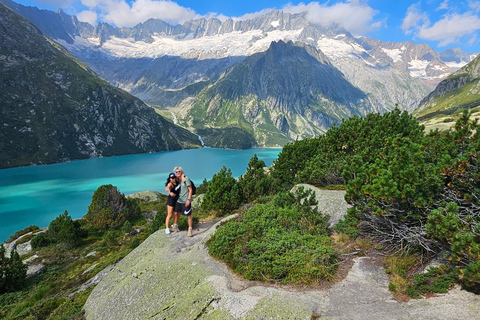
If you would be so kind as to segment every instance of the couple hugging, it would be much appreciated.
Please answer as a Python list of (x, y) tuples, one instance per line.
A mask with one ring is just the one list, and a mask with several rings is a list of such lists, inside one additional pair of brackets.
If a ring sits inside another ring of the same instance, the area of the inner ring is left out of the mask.
[(166, 183), (165, 191), (168, 192), (167, 205), (167, 215), (165, 223), (166, 228), (165, 233), (170, 235), (169, 222), (172, 215), (173, 215), (173, 220), (172, 231), (179, 232), (178, 223), (180, 214), (188, 216), (188, 237), (192, 237), (192, 210), (191, 205), (193, 192), (191, 180), (186, 175), (181, 167), (176, 167), (173, 169), (174, 173), (170, 173)]

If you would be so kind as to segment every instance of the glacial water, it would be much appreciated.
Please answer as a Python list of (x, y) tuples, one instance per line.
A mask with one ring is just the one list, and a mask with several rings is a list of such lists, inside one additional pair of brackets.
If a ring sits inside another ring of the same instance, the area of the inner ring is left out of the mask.
[(155, 190), (163, 193), (166, 178), (175, 166), (182, 166), (187, 175), (199, 186), (204, 179), (210, 180), (224, 165), (232, 170), (233, 175), (237, 177), (245, 173), (249, 160), (255, 154), (269, 166), (276, 160), (281, 149), (268, 149), (262, 148), (243, 150), (205, 149), (186, 150), (83, 160), (51, 165), (33, 166), (0, 170), (0, 243), (16, 232), (32, 224), (42, 227), (48, 226), (49, 222), (66, 210), (74, 218), (79, 218), (86, 214), (92, 195), (97, 188), (104, 184), (111, 184), (117, 187), (125, 195), (146, 190)]

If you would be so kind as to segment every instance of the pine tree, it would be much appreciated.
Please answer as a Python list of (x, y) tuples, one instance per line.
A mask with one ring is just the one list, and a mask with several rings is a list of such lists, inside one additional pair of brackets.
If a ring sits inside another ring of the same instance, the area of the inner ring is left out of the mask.
[(202, 201), (201, 208), (208, 211), (212, 210), (217, 211), (217, 215), (221, 216), (239, 207), (241, 203), (241, 190), (237, 181), (232, 175), (231, 169), (223, 166), (221, 170), (216, 174), (213, 175), (212, 179), (208, 184), (207, 191)]
[(26, 275), (28, 267), (23, 263), (17, 251), (13, 249), (10, 254), (10, 258), (5, 256), (6, 251), (2, 243), (0, 247), (0, 294), (7, 292), (15, 291), (20, 289), (24, 286), (26, 279)]

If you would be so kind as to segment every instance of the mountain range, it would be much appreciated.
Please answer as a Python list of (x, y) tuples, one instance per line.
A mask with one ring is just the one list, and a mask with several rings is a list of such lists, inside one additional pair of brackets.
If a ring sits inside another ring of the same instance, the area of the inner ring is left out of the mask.
[(320, 134), (336, 123), (353, 115), (364, 115), (371, 112), (383, 113), (397, 107), (411, 112), (448, 75), (469, 63), (477, 55), (470, 55), (459, 49), (451, 49), (438, 53), (426, 44), (384, 42), (370, 38), (353, 36), (348, 32), (337, 27), (325, 28), (308, 21), (305, 13), (291, 14), (274, 10), (262, 16), (246, 20), (196, 19), (175, 26), (158, 19), (151, 19), (130, 28), (118, 28), (102, 22), (93, 26), (59, 10), (55, 12), (20, 5), (8, 0), (0, 0), (17, 12), (31, 20), (43, 33), (63, 46), (74, 56), (111, 84), (128, 92), (141, 99), (171, 121), (200, 135), (208, 147), (246, 148), (254, 146), (281, 146), (290, 141)]
[(113, 87), (94, 73), (85, 65), (71, 56), (65, 49), (45, 36), (29, 21), (0, 4), (0, 112), (1, 116), (0, 133), (0, 168), (38, 164), (52, 163), (79, 159), (126, 154), (164, 151), (195, 147), (200, 147), (200, 143), (196, 135), (167, 121), (140, 100), (120, 89)]

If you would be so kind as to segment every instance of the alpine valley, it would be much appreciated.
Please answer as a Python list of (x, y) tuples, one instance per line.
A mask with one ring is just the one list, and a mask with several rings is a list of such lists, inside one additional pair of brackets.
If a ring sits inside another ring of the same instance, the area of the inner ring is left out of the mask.
[(200, 143), (196, 135), (165, 120), (140, 100), (121, 90), (112, 86), (97, 76), (83, 64), (74, 58), (63, 48), (43, 35), (32, 23), (0, 4), (0, 90), (1, 94), (0, 111), (1, 116), (0, 137), (0, 168), (34, 164), (49, 163), (94, 157), (181, 149), (189, 147), (199, 147)]
[[(33, 22), (45, 35), (65, 48), (71, 54), (112, 85), (137, 97), (173, 123), (199, 135), (207, 146), (223, 148), (278, 147), (292, 141), (322, 134), (332, 126), (353, 115), (363, 116), (373, 112), (384, 113), (397, 107), (412, 112), (427, 95), (445, 78), (474, 59), (476, 55), (470, 55), (457, 48), (438, 53), (426, 44), (384, 42), (369, 38), (355, 36), (337, 27), (325, 28), (308, 21), (306, 13), (292, 14), (276, 11), (248, 20), (197, 19), (174, 26), (158, 19), (150, 19), (131, 28), (119, 28), (103, 23), (93, 26), (59, 10), (55, 12), (20, 5), (8, 0), (0, 0), (14, 11)], [(92, 136), (84, 141), (95, 141), (94, 130), (85, 130)], [(95, 115), (95, 110), (85, 109), (85, 117)], [(88, 156), (100, 155), (99, 151), (90, 150)], [(107, 135), (102, 135), (103, 145), (110, 141)], [(136, 105), (142, 105), (139, 100), (129, 98)], [(103, 114), (104, 123), (112, 115)], [(184, 141), (194, 146), (194, 139)], [(178, 147), (187, 147), (176, 140)]]

